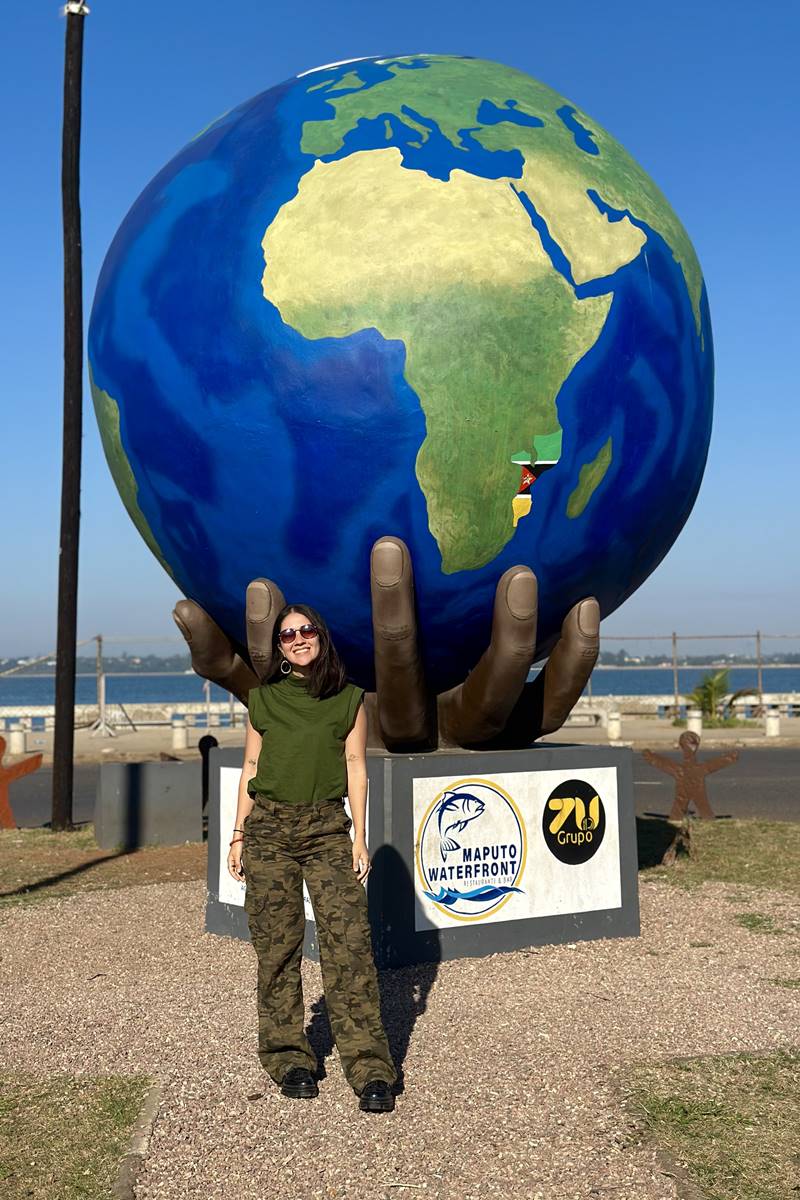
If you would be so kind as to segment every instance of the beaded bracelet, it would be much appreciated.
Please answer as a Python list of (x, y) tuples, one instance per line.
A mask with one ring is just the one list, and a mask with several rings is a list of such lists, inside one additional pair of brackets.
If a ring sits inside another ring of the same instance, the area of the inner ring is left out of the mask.
[(239, 842), (243, 842), (245, 838), (241, 837), (243, 838), (234, 839), (229, 843), (229, 847)]

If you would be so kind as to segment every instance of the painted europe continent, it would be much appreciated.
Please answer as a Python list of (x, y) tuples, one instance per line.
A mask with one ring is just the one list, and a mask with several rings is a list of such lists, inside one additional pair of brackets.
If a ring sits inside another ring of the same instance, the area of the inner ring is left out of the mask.
[(403, 167), (400, 149), (392, 148), (357, 152), (332, 162), (318, 161), (301, 179), (296, 196), (282, 207), (264, 234), (263, 294), (289, 325), (308, 338), (345, 337), (368, 327), (403, 343), (406, 353), (405, 378), (419, 399), (426, 421), (426, 436), (417, 457), (416, 474), (427, 503), (429, 527), (438, 544), (444, 573), (477, 568), (493, 560), (513, 535), (512, 503), (520, 478), (511, 456), (538, 438), (560, 433), (555, 399), (570, 371), (599, 338), (612, 300), (609, 294), (578, 299), (571, 284), (555, 269), (511, 179), (488, 179), (453, 169), (447, 182)]

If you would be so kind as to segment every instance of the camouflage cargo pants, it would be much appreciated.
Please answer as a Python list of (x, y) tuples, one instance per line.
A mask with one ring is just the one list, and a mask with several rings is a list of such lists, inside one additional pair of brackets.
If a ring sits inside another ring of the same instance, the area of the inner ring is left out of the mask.
[(304, 1032), (305, 1019), (300, 970), (305, 926), (302, 881), (306, 881), (316, 921), (325, 996), (332, 1029), (345, 1076), (357, 1093), (369, 1079), (382, 1079), (392, 1084), (397, 1078), (382, 1023), (365, 890), (352, 868), (351, 822), (340, 799), (305, 805), (282, 804), (260, 797), (244, 823), (243, 863), (246, 880), (245, 908), (258, 964), (257, 996), (259, 1028), (259, 1058), (266, 1071), (279, 1084), (290, 1067), (301, 1066), (315, 1072), (318, 1063)]

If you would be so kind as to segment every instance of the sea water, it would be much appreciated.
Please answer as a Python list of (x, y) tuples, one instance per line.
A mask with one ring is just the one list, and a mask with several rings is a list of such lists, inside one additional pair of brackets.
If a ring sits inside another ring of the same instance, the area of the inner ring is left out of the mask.
[[(132, 674), (106, 677), (106, 699), (109, 704), (203, 703), (205, 699), (204, 682), (198, 675), (180, 673), (151, 676)], [(672, 668), (600, 668), (595, 669), (591, 679), (591, 692), (596, 696), (631, 695), (671, 695), (673, 691)], [(18, 674), (0, 678), (0, 706), (47, 706), (55, 703), (55, 677)], [(764, 667), (762, 673), (764, 692), (800, 693), (800, 665), (784, 668)], [(757, 670), (755, 666), (728, 668), (729, 690), (733, 692), (746, 688), (757, 689)], [(76, 681), (76, 704), (95, 704), (97, 697), (95, 675), (80, 675)], [(678, 667), (679, 691), (685, 695), (694, 689), (710, 668)], [(224, 702), (230, 697), (226, 691), (211, 684), (211, 702)]]

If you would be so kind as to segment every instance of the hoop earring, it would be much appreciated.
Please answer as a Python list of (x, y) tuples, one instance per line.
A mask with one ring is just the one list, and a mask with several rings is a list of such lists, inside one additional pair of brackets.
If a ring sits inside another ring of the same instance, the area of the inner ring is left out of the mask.
[(279, 670), (284, 676), (291, 673), (291, 665), (285, 657), (281, 663)]

